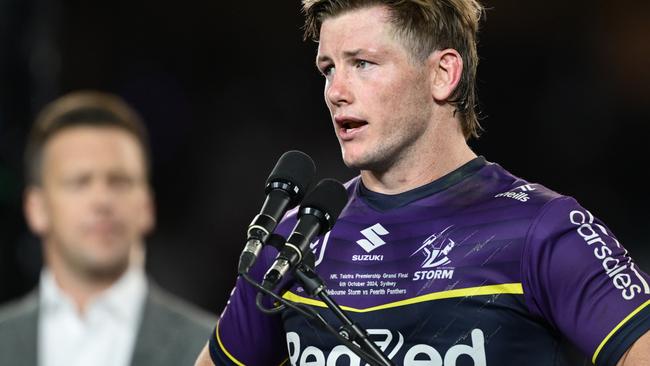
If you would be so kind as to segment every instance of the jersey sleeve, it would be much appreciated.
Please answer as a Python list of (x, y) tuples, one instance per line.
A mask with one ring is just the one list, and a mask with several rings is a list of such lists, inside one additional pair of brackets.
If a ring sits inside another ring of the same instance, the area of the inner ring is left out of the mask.
[(604, 224), (570, 197), (560, 197), (546, 203), (528, 231), (522, 262), (522, 275), (525, 299), (531, 312), (544, 319), (554, 328), (575, 345), (597, 365), (615, 366), (622, 355), (638, 338), (650, 329), (650, 278), (638, 268), (626, 250)]
[[(209, 346), (211, 358), (216, 365), (245, 365), (249, 366), (264, 365), (279, 365), (287, 360), (287, 352), (285, 336), (279, 316), (268, 316), (257, 309), (255, 302), (257, 291), (242, 278), (238, 277), (235, 287), (210, 339)], [(261, 282), (265, 270), (268, 266), (269, 258), (273, 258), (275, 251), (270, 247), (265, 247), (261, 253), (259, 258), (250, 271), (251, 276)]]

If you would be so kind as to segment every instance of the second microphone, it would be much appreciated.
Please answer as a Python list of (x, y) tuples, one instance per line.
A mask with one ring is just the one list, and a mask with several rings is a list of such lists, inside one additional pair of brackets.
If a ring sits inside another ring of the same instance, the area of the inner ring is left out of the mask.
[(297, 223), (282, 249), (273, 264), (265, 274), (262, 286), (268, 289), (272, 289), (279, 283), (289, 270), (293, 268), (302, 261), (305, 252), (311, 250), (309, 245), (316, 236), (324, 234), (331, 229), (347, 202), (348, 197), (345, 189), (341, 183), (333, 179), (322, 179), (315, 188), (306, 195), (299, 209)]

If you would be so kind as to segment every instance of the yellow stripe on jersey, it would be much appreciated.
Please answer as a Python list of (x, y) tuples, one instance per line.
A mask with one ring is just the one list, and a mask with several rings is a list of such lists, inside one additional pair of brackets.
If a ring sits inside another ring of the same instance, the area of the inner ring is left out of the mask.
[(650, 305), (650, 299), (632, 312), (619, 323), (604, 339), (600, 344), (596, 350), (592, 358), (592, 363), (595, 364), (597, 357), (601, 351), (604, 346), (615, 333), (634, 316), (639, 312), (645, 308), (646, 306)]
[[(462, 297), (501, 294), (523, 294), (523, 289), (521, 283), (511, 283), (507, 284), (500, 284), (442, 291), (419, 296), (412, 298), (394, 302), (362, 309), (345, 306), (340, 306), (343, 310), (362, 313), (413, 304), (423, 302), (442, 299)], [(299, 303), (320, 307), (327, 307), (322, 301), (315, 300), (297, 295), (288, 290), (283, 296), (285, 299)]]
[(236, 365), (241, 366), (245, 366), (245, 365), (232, 356), (226, 349), (220, 339), (219, 334), (219, 326), (221, 319), (219, 319), (215, 328), (216, 338), (220, 348), (230, 360), (234, 362)]

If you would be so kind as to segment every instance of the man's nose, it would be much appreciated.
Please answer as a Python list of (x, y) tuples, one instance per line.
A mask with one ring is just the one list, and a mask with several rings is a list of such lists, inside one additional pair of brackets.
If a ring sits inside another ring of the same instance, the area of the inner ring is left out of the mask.
[(343, 72), (335, 72), (330, 79), (326, 88), (326, 97), (330, 104), (338, 106), (345, 104), (350, 104), (353, 100), (353, 96), (351, 91), (349, 77)]
[(108, 181), (100, 179), (96, 179), (94, 183), (91, 192), (91, 201), (94, 209), (100, 212), (106, 213), (112, 211), (112, 206), (116, 197), (114, 190)]

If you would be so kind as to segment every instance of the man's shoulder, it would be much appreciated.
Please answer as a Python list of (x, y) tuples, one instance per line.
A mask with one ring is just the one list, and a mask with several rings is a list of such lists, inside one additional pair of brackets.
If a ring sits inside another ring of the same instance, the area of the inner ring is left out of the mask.
[(200, 332), (210, 331), (216, 322), (217, 318), (215, 315), (209, 313), (154, 284), (150, 283), (145, 305), (145, 313), (149, 313), (154, 317), (159, 318), (158, 320), (167, 322), (167, 324), (182, 327), (185, 329), (194, 329)]
[(38, 291), (32, 291), (31, 293), (22, 298), (0, 306), (0, 365), (32, 365), (36, 363), (36, 359), (35, 355), (37, 340), (38, 309), (39, 305), (38, 296)]
[(495, 182), (499, 192), (495, 192), (494, 198), (501, 198), (510, 201), (515, 201), (524, 202), (532, 206), (543, 206), (549, 202), (561, 198), (567, 198), (567, 196), (539, 183), (530, 181), (513, 174), (497, 164), (491, 164), (496, 177)]
[(23, 297), (19, 299), (11, 301), (8, 303), (0, 306), (0, 332), (7, 327), (11, 325), (16, 325), (32, 319), (36, 317), (38, 312), (38, 292), (34, 290)]
[(132, 360), (132, 365), (171, 365), (192, 364), (209, 337), (216, 323), (216, 317), (192, 305), (169, 293), (150, 281), (147, 295)]

